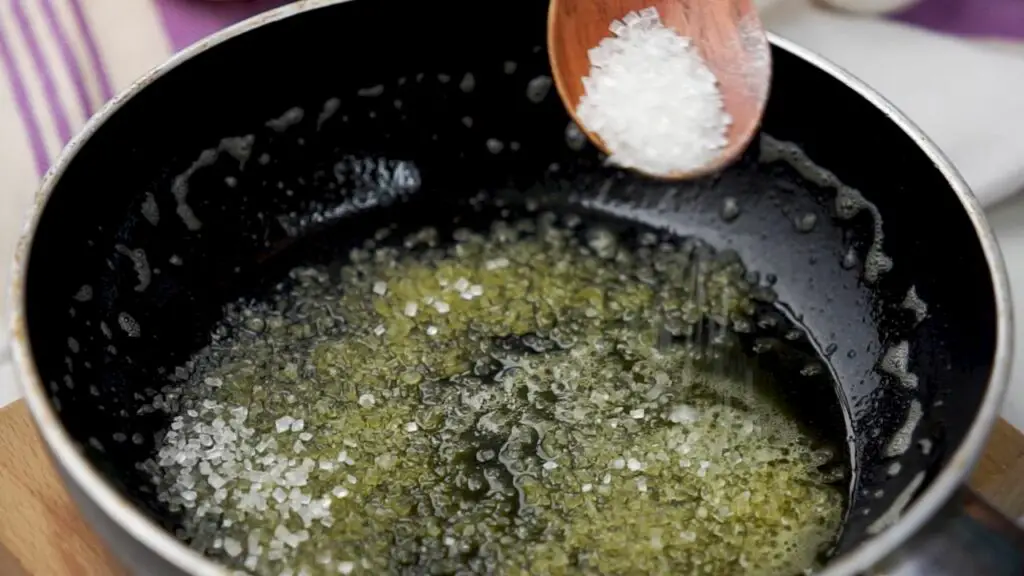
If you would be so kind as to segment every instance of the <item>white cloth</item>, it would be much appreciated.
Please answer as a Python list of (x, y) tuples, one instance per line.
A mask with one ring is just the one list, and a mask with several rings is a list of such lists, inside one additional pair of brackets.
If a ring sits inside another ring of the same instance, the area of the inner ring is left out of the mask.
[(844, 68), (877, 90), (912, 120), (936, 143), (958, 168), (983, 205), (989, 205), (1024, 189), (1024, 48), (1016, 55), (961, 39), (890, 21), (841, 13), (822, 8), (806, 0), (765, 0), (761, 3), (763, 22), (768, 29), (820, 54)]

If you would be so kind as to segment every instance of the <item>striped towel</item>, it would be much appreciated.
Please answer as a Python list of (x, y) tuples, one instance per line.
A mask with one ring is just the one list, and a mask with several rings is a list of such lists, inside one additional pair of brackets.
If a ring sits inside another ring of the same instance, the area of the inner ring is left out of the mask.
[(236, 3), (216, 3), (182, 0), (0, 0), (0, 135), (0, 161), (8, 187), (14, 183), (33, 183), (57, 155), (63, 145), (104, 102), (149, 69), (169, 57), (173, 52), (226, 25), (283, 2), (279, 0)]
[[(225, 26), (286, 2), (282, 0), (257, 0), (246, 2), (211, 2), (200, 0), (0, 0), (0, 193), (0, 311), (5, 307), (8, 262), (30, 201), (41, 177), (65, 144), (106, 101), (151, 68), (161, 63), (176, 51)], [(0, 351), (7, 335), (1, 334)]]

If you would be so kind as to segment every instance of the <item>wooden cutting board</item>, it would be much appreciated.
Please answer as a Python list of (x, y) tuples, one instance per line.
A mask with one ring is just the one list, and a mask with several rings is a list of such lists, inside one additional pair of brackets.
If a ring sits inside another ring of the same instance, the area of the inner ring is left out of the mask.
[[(120, 576), (126, 574), (80, 516), (49, 461), (24, 403), (20, 401), (0, 410), (0, 576)], [(993, 432), (986, 451), (971, 481), (971, 486), (1003, 512), (1015, 518), (1024, 514), (1024, 435), (1001, 419)]]

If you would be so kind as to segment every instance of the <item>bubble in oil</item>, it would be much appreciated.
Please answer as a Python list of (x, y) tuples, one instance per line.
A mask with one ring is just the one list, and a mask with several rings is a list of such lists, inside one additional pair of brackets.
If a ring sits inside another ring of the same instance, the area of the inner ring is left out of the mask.
[(800, 374), (804, 376), (816, 376), (821, 374), (823, 370), (821, 364), (814, 362), (807, 364), (800, 369)]
[(933, 440), (925, 438), (918, 441), (919, 449), (922, 455), (927, 456), (931, 454), (933, 447)]
[(568, 147), (575, 151), (581, 151), (586, 145), (587, 137), (575, 122), (570, 121), (566, 126), (565, 135), (565, 140)]
[(902, 470), (902, 464), (898, 461), (890, 464), (887, 469), (887, 475), (890, 477), (895, 477), (899, 475)]
[(292, 107), (283, 113), (280, 117), (267, 121), (265, 125), (272, 130), (278, 132), (283, 132), (291, 127), (300, 123), (304, 117), (304, 110), (300, 107)]
[(796, 230), (802, 233), (806, 233), (810, 232), (815, 228), (817, 221), (817, 215), (813, 213), (807, 213), (802, 215), (794, 217), (794, 226)]
[(720, 216), (724, 221), (729, 222), (734, 221), (740, 214), (740, 208), (736, 199), (732, 197), (725, 197), (723, 200), (722, 205), (719, 212)]
[(322, 128), (323, 124), (335, 115), (341, 106), (341, 100), (335, 96), (325, 101), (321, 111), (318, 115), (316, 126), (318, 130)]
[(859, 263), (859, 257), (854, 246), (850, 246), (846, 251), (843, 256), (840, 263), (841, 267), (848, 270), (855, 268)]
[(900, 428), (894, 432), (885, 448), (884, 455), (889, 458), (903, 455), (909, 448), (912, 442), (913, 436), (923, 414), (921, 403), (916, 398), (911, 400), (909, 407)]
[(152, 274), (145, 251), (142, 249), (131, 249), (122, 244), (117, 244), (114, 249), (131, 260), (138, 279), (138, 283), (134, 289), (138, 292), (142, 292), (146, 290), (151, 282)]
[(219, 143), (217, 150), (227, 154), (237, 162), (239, 169), (244, 169), (247, 162), (251, 155), (253, 146), (255, 142), (255, 136), (250, 134), (244, 136), (223, 138)]
[(361, 97), (376, 97), (382, 95), (384, 92), (385, 88), (383, 84), (379, 84), (371, 86), (362, 88), (357, 90), (357, 95)]
[(118, 316), (118, 324), (128, 337), (137, 338), (141, 336), (141, 329), (139, 324), (131, 315), (126, 312), (121, 312)]
[(865, 257), (864, 268), (864, 277), (867, 282), (871, 283), (876, 282), (881, 275), (891, 270), (894, 263), (891, 258), (879, 250), (870, 250)]
[(902, 307), (913, 312), (917, 323), (921, 322), (928, 316), (928, 304), (917, 295), (916, 286), (911, 286), (908, 291), (902, 303)]
[(607, 229), (602, 227), (592, 228), (586, 234), (587, 240), (587, 244), (595, 254), (604, 259), (611, 259), (617, 251), (617, 239), (614, 234)]
[(184, 172), (180, 174), (172, 181), (171, 190), (177, 204), (177, 214), (189, 230), (194, 231), (199, 230), (202, 225), (201, 221), (197, 218), (187, 200), (189, 192), (189, 180), (193, 173), (204, 167), (211, 166), (216, 160), (218, 156), (217, 150), (209, 149), (203, 151), (192, 165)]
[(93, 299), (93, 290), (91, 285), (85, 284), (80, 287), (73, 297), (74, 300), (81, 302), (87, 302)]
[(202, 222), (198, 219), (187, 200), (189, 192), (189, 181), (193, 174), (202, 169), (213, 165), (218, 159), (221, 153), (226, 153), (238, 162), (239, 169), (243, 169), (250, 156), (255, 139), (253, 135), (223, 138), (219, 143), (217, 148), (203, 150), (192, 164), (183, 172), (179, 174), (172, 180), (171, 191), (177, 205), (176, 213), (190, 231), (198, 231), (202, 226)]
[(882, 371), (897, 378), (900, 383), (906, 388), (912, 390), (917, 388), (918, 382), (917, 376), (909, 371), (909, 341), (903, 340), (889, 347), (886, 351), (881, 361), (880, 366)]
[(550, 91), (552, 84), (552, 78), (546, 75), (542, 75), (531, 79), (527, 86), (526, 95), (529, 100), (534, 103), (540, 103), (546, 98)]
[(159, 224), (160, 217), (159, 206), (154, 195), (150, 192), (146, 192), (144, 199), (141, 206), (141, 212), (143, 216), (151, 225), (156, 226)]
[(875, 205), (866, 199), (860, 191), (846, 185), (832, 172), (815, 164), (796, 143), (780, 141), (766, 134), (761, 135), (760, 161), (766, 163), (781, 161), (789, 165), (804, 178), (822, 187), (832, 188), (836, 194), (834, 203), (835, 217), (841, 220), (851, 220), (863, 212), (869, 212), (873, 226), (871, 243), (864, 258), (864, 279), (868, 282), (876, 282), (880, 276), (892, 269), (892, 261), (884, 252), (884, 234), (881, 214)]
[(496, 138), (488, 138), (485, 143), (486, 147), (491, 154), (499, 154), (503, 151), (504, 147), (504, 143)]
[(737, 333), (744, 334), (748, 334), (753, 332), (754, 328), (753, 324), (749, 319), (743, 318), (733, 319), (732, 330)]

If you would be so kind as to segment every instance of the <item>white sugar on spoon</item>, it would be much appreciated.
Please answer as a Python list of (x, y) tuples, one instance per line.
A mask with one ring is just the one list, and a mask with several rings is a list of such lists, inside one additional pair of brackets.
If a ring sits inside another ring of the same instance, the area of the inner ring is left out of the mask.
[(548, 47), (554, 81), (564, 105), (590, 140), (608, 154), (610, 162), (655, 176), (674, 179), (698, 177), (722, 169), (741, 155), (758, 129), (767, 98), (771, 72), (771, 51), (752, 0), (550, 0), (548, 23)]
[(611, 163), (659, 176), (698, 170), (717, 158), (727, 143), (726, 133), (732, 119), (725, 111), (717, 80), (689, 40), (662, 23), (655, 8), (628, 13), (621, 21), (614, 21), (610, 29), (614, 34), (589, 51), (590, 75), (583, 79), (584, 91), (576, 110), (577, 117), (587, 129), (597, 134), (606, 145)]

